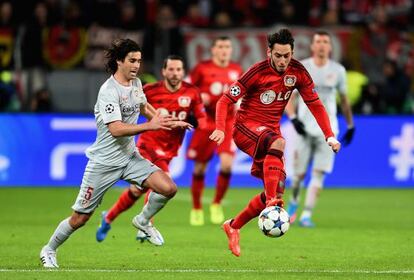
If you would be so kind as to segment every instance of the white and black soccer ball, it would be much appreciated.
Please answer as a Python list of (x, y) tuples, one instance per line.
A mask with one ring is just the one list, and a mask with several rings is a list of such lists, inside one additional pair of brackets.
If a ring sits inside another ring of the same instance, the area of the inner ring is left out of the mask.
[(264, 209), (260, 214), (258, 218), (258, 224), (259, 228), (263, 234), (269, 237), (275, 238), (276, 237), (280, 237), (285, 234), (288, 230), (290, 225), (288, 213), (282, 208), (278, 206), (271, 206)]

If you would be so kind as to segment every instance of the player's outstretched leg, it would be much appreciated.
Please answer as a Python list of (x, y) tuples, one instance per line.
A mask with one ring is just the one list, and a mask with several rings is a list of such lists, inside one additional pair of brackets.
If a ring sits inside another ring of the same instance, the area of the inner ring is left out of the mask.
[(97, 230), (96, 235), (96, 240), (99, 242), (101, 242), (106, 238), (107, 234), (111, 228), (111, 224), (106, 221), (106, 217), (107, 211), (103, 211), (101, 214), (101, 223)]
[(239, 243), (240, 237), (240, 231), (241, 230), (232, 228), (231, 225), (232, 220), (228, 220), (223, 223), (222, 228), (226, 234), (228, 239), (228, 244), (230, 251), (231, 249), (232, 254), (238, 257), (240, 256), (240, 247)]
[(264, 191), (251, 199), (248, 204), (232, 221), (228, 220), (223, 224), (222, 228), (226, 233), (228, 238), (229, 244), (229, 248), (235, 256), (240, 256), (239, 235), (239, 229), (241, 228), (251, 220), (259, 215), (262, 210), (266, 207), (265, 200), (266, 202), (266, 197)]
[(177, 187), (168, 175), (164, 171), (159, 170), (151, 174), (144, 182), (143, 187), (148, 188), (152, 190), (148, 198), (148, 202), (144, 206), (142, 210), (138, 215), (133, 218), (132, 222), (133, 226), (140, 230), (144, 232), (150, 242), (154, 244), (159, 246), (164, 244), (164, 240), (160, 233), (153, 225), (151, 221), (155, 214), (159, 212), (166, 204), (177, 192)]
[(40, 259), (43, 265), (43, 267), (48, 268), (59, 268), (56, 257), (56, 251), (51, 249), (46, 245), (41, 249), (40, 255)]
[(90, 217), (91, 214), (82, 214), (75, 212), (69, 217), (61, 221), (50, 238), (47, 244), (42, 247), (40, 254), (40, 259), (44, 268), (57, 268), (59, 267), (57, 263), (56, 254), (58, 247), (62, 245), (76, 230), (85, 224)]

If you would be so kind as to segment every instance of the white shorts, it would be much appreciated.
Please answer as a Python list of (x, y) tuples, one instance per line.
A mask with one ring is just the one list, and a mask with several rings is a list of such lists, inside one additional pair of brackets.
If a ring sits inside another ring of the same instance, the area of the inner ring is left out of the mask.
[(79, 193), (75, 202), (72, 208), (75, 211), (81, 213), (91, 213), (99, 206), (106, 191), (115, 184), (118, 180), (124, 180), (141, 188), (143, 183), (151, 174), (160, 169), (152, 163), (138, 154), (134, 154), (126, 166), (108, 166), (89, 160), (85, 169)]
[(294, 171), (295, 175), (305, 174), (307, 170), (310, 163), (312, 162), (312, 170), (318, 170), (323, 171), (326, 173), (331, 173), (333, 169), (335, 155), (330, 146), (326, 142), (323, 136), (321, 137), (316, 137), (308, 135), (305, 137), (299, 135), (296, 141), (296, 145), (294, 155)]

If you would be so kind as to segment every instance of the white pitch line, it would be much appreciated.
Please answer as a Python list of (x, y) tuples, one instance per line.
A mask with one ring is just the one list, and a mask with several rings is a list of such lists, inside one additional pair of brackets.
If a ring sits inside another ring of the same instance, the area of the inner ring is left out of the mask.
[(81, 272), (104, 273), (312, 273), (335, 274), (414, 274), (414, 270), (302, 270), (290, 269), (284, 270), (268, 269), (264, 270), (254, 269), (124, 269), (126, 270), (118, 269), (0, 269), (0, 272), (70, 272)]

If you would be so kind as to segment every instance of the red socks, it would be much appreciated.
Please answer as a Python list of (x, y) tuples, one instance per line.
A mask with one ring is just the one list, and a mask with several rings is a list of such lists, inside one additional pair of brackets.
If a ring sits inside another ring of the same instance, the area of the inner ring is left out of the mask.
[(193, 209), (200, 209), (202, 208), (201, 201), (201, 197), (203, 192), (204, 186), (204, 180), (205, 176), (203, 175), (195, 175), (193, 174), (192, 178), (191, 191), (193, 203)]
[(111, 208), (108, 212), (106, 216), (106, 222), (111, 223), (118, 215), (131, 207), (135, 203), (138, 198), (133, 195), (131, 191), (127, 188), (121, 195), (118, 199), (118, 200)]
[(258, 216), (260, 213), (265, 207), (265, 196), (264, 192), (262, 192), (251, 199), (249, 203), (246, 208), (241, 211), (233, 220), (231, 223), (231, 227), (235, 229), (239, 229), (242, 227), (252, 219)]
[(274, 149), (270, 149), (265, 157), (263, 167), (263, 171), (264, 175), (263, 177), (266, 199), (266, 201), (276, 198), (276, 195), (279, 193), (283, 194), (284, 190), (284, 184), (280, 184), (281, 187), (279, 187), (279, 182), (284, 182), (286, 176), (284, 170), (283, 156), (283, 152), (279, 150)]
[(228, 189), (231, 176), (231, 173), (226, 173), (222, 171), (220, 171), (217, 179), (215, 196), (213, 202), (213, 203), (220, 204), (221, 201)]

